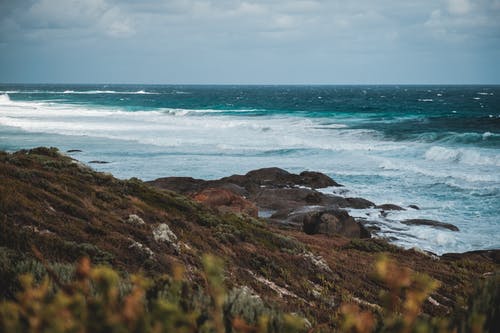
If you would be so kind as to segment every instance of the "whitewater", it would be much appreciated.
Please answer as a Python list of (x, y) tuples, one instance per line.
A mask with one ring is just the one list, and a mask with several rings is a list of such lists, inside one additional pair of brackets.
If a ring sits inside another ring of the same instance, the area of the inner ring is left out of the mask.
[[(417, 247), (438, 253), (500, 248), (500, 87), (492, 86), (161, 86), (65, 85), (0, 85), (0, 149), (9, 151), (40, 146), (56, 146), (62, 151), (81, 150), (68, 154), (83, 162), (100, 161), (108, 163), (90, 164), (97, 170), (111, 173), (120, 178), (136, 177), (146, 180), (169, 176), (187, 176), (206, 179), (214, 179), (263, 167), (275, 166), (294, 172), (313, 169), (327, 174), (345, 187), (322, 189), (327, 193), (366, 198), (378, 204), (393, 203), (405, 207), (416, 204), (420, 209), (392, 212), (383, 217), (377, 209), (351, 210), (351, 214), (381, 227), (377, 235), (405, 247)], [(461, 229), (457, 232), (422, 226), (408, 226), (398, 222), (410, 218), (426, 218), (454, 224)]]

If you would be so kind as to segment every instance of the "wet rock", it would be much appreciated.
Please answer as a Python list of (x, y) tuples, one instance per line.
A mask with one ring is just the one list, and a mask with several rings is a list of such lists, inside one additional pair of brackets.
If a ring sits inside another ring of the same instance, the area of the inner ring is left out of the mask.
[(224, 212), (242, 213), (254, 217), (258, 217), (258, 209), (252, 202), (233, 192), (227, 189), (221, 188), (209, 188), (199, 192), (191, 197), (196, 201), (202, 203), (210, 207), (218, 210)]
[(453, 231), (459, 231), (459, 228), (452, 224), (440, 222), (438, 221), (426, 219), (407, 219), (409, 220), (404, 220), (400, 222), (407, 225), (419, 225), (430, 226), (438, 228), (442, 228), (447, 229)]
[(339, 207), (346, 207), (357, 209), (365, 209), (374, 207), (375, 205), (374, 203), (368, 200), (361, 198), (345, 198), (346, 204)]
[(420, 210), (420, 209), (417, 205), (411, 204), (413, 205), (409, 205), (408, 207), (416, 210)]
[(111, 162), (106, 161), (96, 160), (92, 160), (92, 161), (87, 162), (90, 164), (107, 164)]
[(381, 209), (385, 211), (390, 210), (398, 210), (402, 211), (403, 210), (407, 210), (397, 205), (393, 204), (383, 204), (381, 205), (377, 205), (375, 208)]
[(68, 152), (66, 153), (71, 153), (82, 152), (82, 150), (76, 149), (71, 149), (66, 151)]

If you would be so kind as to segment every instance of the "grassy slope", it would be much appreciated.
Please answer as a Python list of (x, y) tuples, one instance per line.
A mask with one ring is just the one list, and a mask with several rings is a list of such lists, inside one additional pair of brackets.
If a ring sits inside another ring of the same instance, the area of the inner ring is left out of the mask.
[[(465, 298), (472, 289), (473, 283), (487, 273), (499, 268), (492, 261), (479, 257), (475, 260), (435, 260), (422, 253), (404, 250), (376, 240), (349, 240), (341, 237), (311, 236), (297, 231), (283, 230), (268, 226), (263, 221), (235, 215), (221, 215), (207, 209), (182, 196), (153, 188), (136, 179), (123, 181), (106, 174), (96, 172), (61, 154), (55, 149), (39, 148), (29, 151), (22, 151), (12, 154), (0, 153), (0, 246), (4, 253), (0, 256), (1, 284), (10, 286), (4, 289), (4, 298), (14, 286), (9, 264), (31, 256), (31, 245), (36, 246), (51, 263), (71, 263), (85, 254), (97, 263), (108, 263), (125, 272), (142, 271), (151, 276), (171, 272), (174, 263), (182, 263), (186, 266), (187, 276), (194, 283), (200, 283), (201, 256), (206, 253), (212, 253), (224, 259), (226, 266), (226, 283), (228, 287), (245, 285), (251, 287), (267, 301), (287, 312), (301, 312), (313, 322), (331, 322), (333, 309), (343, 301), (354, 300), (368, 308), (377, 303), (381, 286), (372, 276), (373, 264), (382, 251), (395, 259), (399, 265), (428, 274), (443, 283), (440, 288), (432, 297), (442, 305), (424, 304), (424, 311), (430, 314), (446, 314)], [(155, 241), (152, 231), (159, 223), (166, 223), (179, 239), (175, 245)], [(136, 214), (146, 221), (145, 226), (124, 223), (130, 214)], [(153, 256), (134, 245), (135, 241), (154, 252)]]

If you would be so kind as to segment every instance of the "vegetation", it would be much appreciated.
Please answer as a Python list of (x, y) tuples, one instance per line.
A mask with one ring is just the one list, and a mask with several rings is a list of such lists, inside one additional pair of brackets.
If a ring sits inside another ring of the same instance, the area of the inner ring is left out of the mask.
[(390, 245), (382, 240), (351, 240), (338, 236), (308, 235), (298, 230), (277, 228), (247, 216), (219, 213), (172, 192), (155, 189), (137, 179), (119, 180), (110, 175), (96, 172), (51, 148), (38, 148), (9, 154), (0, 152), (0, 332), (246, 332), (335, 331), (358, 332), (487, 332), (499, 326), (499, 298), (498, 261), (485, 255), (431, 257), (427, 254)]

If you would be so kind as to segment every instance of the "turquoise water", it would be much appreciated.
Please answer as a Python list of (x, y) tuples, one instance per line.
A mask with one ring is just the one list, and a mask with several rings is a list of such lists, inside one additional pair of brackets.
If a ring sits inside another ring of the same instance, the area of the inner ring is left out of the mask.
[[(414, 203), (423, 209), (392, 213), (384, 219), (376, 210), (352, 211), (354, 215), (365, 217), (382, 225), (381, 237), (387, 237), (406, 247), (418, 246), (438, 253), (500, 247), (500, 86), (145, 86), (123, 85), (0, 85), (0, 149), (11, 150), (45, 145), (58, 147), (62, 150), (79, 149), (83, 152), (71, 154), (81, 161), (103, 160), (111, 163), (92, 166), (98, 170), (109, 172), (120, 178), (138, 177), (146, 180), (167, 176), (189, 176), (212, 179), (261, 167), (277, 166), (295, 172), (307, 169), (325, 172), (344, 185), (341, 195), (365, 197), (379, 204), (389, 202), (406, 206)], [(400, 224), (398, 220), (417, 217), (435, 219), (457, 225), (462, 230), (457, 233), (424, 227), (410, 227)]]

